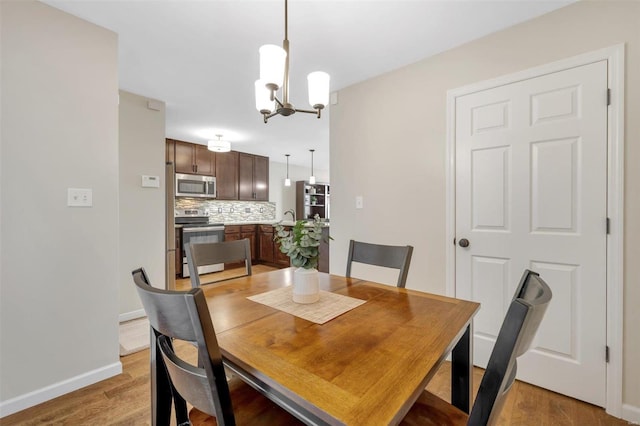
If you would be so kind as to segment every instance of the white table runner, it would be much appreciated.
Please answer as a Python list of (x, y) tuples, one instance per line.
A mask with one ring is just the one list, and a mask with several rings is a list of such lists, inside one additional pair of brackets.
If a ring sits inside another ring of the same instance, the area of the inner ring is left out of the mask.
[(253, 301), (282, 311), (318, 324), (323, 324), (340, 315), (366, 302), (365, 300), (358, 299), (334, 293), (324, 291), (320, 291), (320, 300), (311, 304), (301, 304), (293, 302), (292, 297), (292, 286), (285, 287), (252, 296), (247, 298)]

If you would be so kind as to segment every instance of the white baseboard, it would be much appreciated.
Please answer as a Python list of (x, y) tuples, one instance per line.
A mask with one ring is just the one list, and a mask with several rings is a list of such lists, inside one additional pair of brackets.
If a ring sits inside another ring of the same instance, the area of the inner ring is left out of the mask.
[(627, 421), (633, 424), (640, 424), (640, 407), (633, 406), (629, 404), (623, 404), (622, 409), (622, 418)]
[(123, 313), (119, 315), (119, 322), (123, 322), (128, 321), (139, 318), (141, 318), (146, 316), (144, 309), (139, 309), (139, 310)]
[(2, 418), (22, 410), (29, 408), (57, 397), (90, 385), (122, 373), (122, 365), (120, 361), (82, 374), (25, 394), (21, 395), (5, 401), (0, 401), (0, 418)]

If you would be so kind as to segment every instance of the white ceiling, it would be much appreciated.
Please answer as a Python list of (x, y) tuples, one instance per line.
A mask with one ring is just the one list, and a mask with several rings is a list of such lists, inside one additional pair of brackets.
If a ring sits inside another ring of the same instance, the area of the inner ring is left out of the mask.
[[(284, 154), (289, 153), (291, 164), (310, 166), (309, 148), (315, 148), (314, 165), (319, 168), (329, 168), (329, 108), (320, 120), (311, 115), (299, 113), (289, 117), (275, 116), (265, 125), (254, 104), (254, 82), (259, 76), (258, 48), (265, 43), (281, 45), (284, 34), (284, 0), (181, 0), (177, 1), (161, 0), (43, 0), (48, 4), (116, 32), (119, 37), (119, 76), (121, 89), (166, 102), (166, 137), (205, 144), (219, 132), (232, 143), (232, 149), (270, 156), (271, 160), (284, 162)], [(306, 75), (315, 70), (327, 71), (331, 76), (331, 91), (337, 91), (345, 87), (414, 62), (569, 4), (574, 0), (555, 1), (519, 0), (485, 1), (317, 0), (290, 0), (289, 5), (290, 74), (290, 101), (298, 107), (308, 109)]]

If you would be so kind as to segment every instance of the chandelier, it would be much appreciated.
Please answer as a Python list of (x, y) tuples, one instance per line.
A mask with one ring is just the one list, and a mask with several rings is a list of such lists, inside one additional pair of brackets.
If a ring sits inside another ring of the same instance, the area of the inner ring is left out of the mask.
[[(320, 71), (313, 72), (308, 75), (309, 102), (314, 110), (297, 109), (289, 101), (289, 51), (288, 28), (288, 0), (285, 0), (285, 35), (282, 48), (276, 45), (264, 45), (259, 49), (260, 57), (260, 79), (255, 82), (256, 109), (263, 115), (264, 123), (267, 123), (268, 119), (276, 115), (288, 116), (298, 112), (314, 114), (320, 119), (322, 110), (329, 102), (329, 85), (330, 77), (327, 73)], [(277, 97), (276, 92), (282, 87), (282, 101)]]

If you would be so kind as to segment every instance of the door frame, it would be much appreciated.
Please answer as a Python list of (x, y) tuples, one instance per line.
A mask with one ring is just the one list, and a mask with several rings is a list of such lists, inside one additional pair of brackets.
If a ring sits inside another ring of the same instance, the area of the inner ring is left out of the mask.
[(455, 218), (456, 213), (455, 196), (456, 181), (455, 122), (456, 98), (469, 94), (604, 60), (607, 60), (608, 86), (611, 92), (611, 98), (608, 110), (607, 150), (607, 215), (610, 220), (610, 226), (607, 238), (607, 252), (606, 267), (607, 271), (606, 332), (606, 344), (609, 348), (609, 361), (606, 365), (606, 399), (605, 408), (607, 413), (616, 417), (622, 418), (623, 354), (623, 273), (624, 261), (623, 257), (624, 223), (623, 211), (624, 201), (624, 94), (625, 44), (621, 43), (616, 45), (550, 63), (511, 74), (461, 87), (447, 91), (446, 191), (446, 295), (455, 296), (455, 265), (456, 248), (454, 241), (456, 235)]

